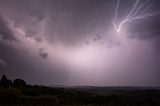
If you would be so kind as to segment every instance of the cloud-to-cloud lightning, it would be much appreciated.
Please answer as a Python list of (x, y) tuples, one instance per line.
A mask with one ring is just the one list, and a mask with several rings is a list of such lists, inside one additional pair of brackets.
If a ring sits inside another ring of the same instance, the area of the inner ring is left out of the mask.
[(153, 10), (150, 9), (150, 0), (147, 0), (141, 3), (140, 0), (136, 0), (136, 1), (133, 6), (133, 7), (126, 17), (121, 21), (119, 22), (117, 22), (118, 15), (118, 11), (120, 3), (120, 0), (118, 0), (117, 3), (115, 14), (115, 19), (114, 17), (113, 23), (114, 27), (117, 32), (120, 32), (122, 27), (123, 27), (124, 24), (129, 22), (137, 20), (142, 19), (149, 17), (155, 16), (160, 14), (160, 8)]

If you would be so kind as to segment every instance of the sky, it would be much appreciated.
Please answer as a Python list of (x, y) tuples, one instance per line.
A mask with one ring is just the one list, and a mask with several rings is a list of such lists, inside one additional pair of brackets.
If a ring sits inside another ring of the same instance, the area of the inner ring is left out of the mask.
[[(0, 76), (5, 75), (12, 79), (19, 78), (24, 79), (27, 83), (45, 85), (61, 85), (74, 86), (78, 85), (99, 86), (160, 86), (160, 15), (137, 20), (124, 24), (120, 32), (116, 32), (112, 22), (115, 16), (115, 11), (117, 0), (0, 0)], [(120, 22), (132, 8), (135, 1), (133, 0), (120, 0), (120, 5), (118, 11), (117, 20)], [(160, 8), (160, 0), (150, 0), (150, 9), (153, 10)], [(140, 4), (146, 1), (140, 0)]]

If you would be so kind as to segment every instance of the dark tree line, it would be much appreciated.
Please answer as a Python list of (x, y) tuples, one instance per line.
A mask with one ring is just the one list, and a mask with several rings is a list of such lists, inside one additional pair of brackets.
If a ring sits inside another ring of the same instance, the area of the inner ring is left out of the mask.
[(0, 80), (0, 106), (14, 106), (12, 105), (19, 106), (51, 106), (66, 105), (71, 106), (69, 105), (78, 106), (83, 105), (92, 106), (96, 106), (100, 105), (101, 106), (160, 106), (160, 90), (154, 89), (137, 89), (121, 90), (117, 88), (115, 88), (119, 90), (117, 90), (110, 88), (109, 89), (104, 87), (100, 88), (99, 87), (83, 88), (62, 87), (55, 87), (55, 88), (38, 85), (32, 85), (26, 84), (25, 80), (19, 79), (12, 80), (8, 79), (4, 74)]
[(26, 82), (25, 81), (21, 79), (17, 79), (13, 80), (13, 81), (9, 79), (4, 75), (3, 75), (0, 81), (0, 87), (25, 87), (26, 86)]

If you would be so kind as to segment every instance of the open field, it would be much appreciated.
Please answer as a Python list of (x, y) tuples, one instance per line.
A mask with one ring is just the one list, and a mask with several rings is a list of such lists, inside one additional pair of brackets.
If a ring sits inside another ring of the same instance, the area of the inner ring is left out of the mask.
[(139, 87), (94, 87), (88, 86), (80, 87), (57, 87), (51, 88), (53, 87), (38, 86), (34, 86), (28, 85), (24, 87), (13, 87), (5, 88), (1, 87), (0, 90), (0, 102), (1, 106), (52, 106), (58, 105), (65, 106), (159, 106), (160, 104), (160, 92), (159, 88)]

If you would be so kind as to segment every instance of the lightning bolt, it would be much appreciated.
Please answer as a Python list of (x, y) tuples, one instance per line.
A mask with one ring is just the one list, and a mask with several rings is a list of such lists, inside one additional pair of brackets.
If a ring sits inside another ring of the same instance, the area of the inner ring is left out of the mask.
[(115, 12), (115, 16), (113, 21), (113, 25), (116, 31), (119, 32), (120, 32), (124, 24), (129, 22), (134, 21), (141, 19), (147, 18), (148, 17), (152, 17), (160, 14), (160, 8), (154, 10), (150, 10), (150, 0), (146, 0), (142, 3), (140, 3), (140, 0), (136, 0), (132, 8), (131, 9), (131, 10), (124, 19), (119, 22), (117, 22), (118, 12), (119, 7), (120, 3), (120, 0), (117, 0), (117, 3)]

